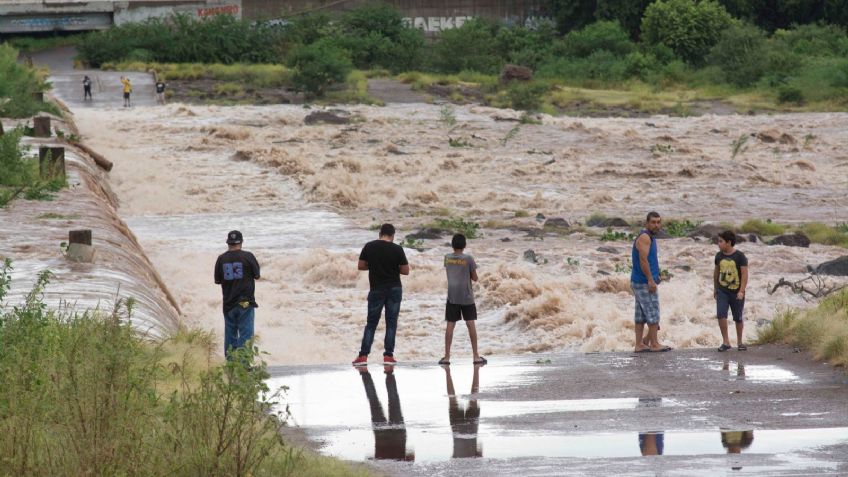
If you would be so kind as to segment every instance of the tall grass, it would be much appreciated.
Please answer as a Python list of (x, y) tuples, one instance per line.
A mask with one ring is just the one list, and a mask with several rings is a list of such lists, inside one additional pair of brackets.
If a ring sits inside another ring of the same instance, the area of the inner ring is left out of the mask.
[(740, 228), (740, 231), (746, 233), (755, 233), (764, 236), (770, 236), (783, 234), (786, 230), (786, 226), (780, 224), (774, 223), (770, 220), (765, 221), (757, 219), (752, 219), (743, 223)]
[(270, 415), (271, 405), (275, 398), (264, 384), (267, 374), (264, 364), (258, 361), (256, 348), (245, 349), (232, 361), (219, 365), (210, 358), (210, 339), (202, 333), (183, 333), (163, 342), (153, 342), (137, 334), (131, 325), (133, 300), (119, 300), (113, 309), (66, 315), (50, 312), (41, 299), (51, 275), (44, 271), (23, 303), (12, 308), (3, 300), (9, 289), (11, 265), (8, 259), (0, 268), (0, 383), (0, 461), (3, 475), (30, 476), (78, 476), (82, 475), (159, 476), (188, 475), (219, 476), (271, 476), (304, 475), (300, 469), (323, 468), (312, 475), (349, 475), (351, 470), (338, 462), (315, 458), (288, 446), (277, 431), (286, 417)]
[(848, 366), (848, 290), (844, 290), (824, 299), (816, 308), (805, 311), (790, 311), (783, 314), (758, 332), (758, 343), (771, 343), (778, 342), (795, 344), (810, 351), (816, 360), (824, 360), (836, 366)]

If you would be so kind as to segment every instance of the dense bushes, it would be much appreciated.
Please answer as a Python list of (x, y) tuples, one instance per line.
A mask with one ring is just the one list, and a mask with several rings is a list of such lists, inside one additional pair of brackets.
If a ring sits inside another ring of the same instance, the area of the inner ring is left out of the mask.
[(340, 48), (325, 38), (309, 45), (303, 45), (294, 50), (288, 59), (288, 65), (294, 69), (293, 82), (296, 89), (320, 96), (324, 93), (327, 87), (335, 83), (343, 82), (352, 68), (351, 61), (346, 50)]
[(18, 51), (6, 44), (0, 44), (0, 117), (25, 117), (33, 115), (43, 109), (47, 105), (34, 101), (32, 93), (46, 91), (47, 85), (39, 76), (36, 71), (17, 62)]
[[(506, 63), (528, 66), (548, 85), (563, 84), (594, 88), (615, 88), (635, 82), (648, 83), (655, 92), (670, 87), (704, 87), (723, 82), (734, 88), (755, 88), (774, 100), (790, 103), (825, 101), (848, 94), (848, 37), (842, 27), (831, 25), (803, 25), (769, 34), (758, 26), (732, 18), (725, 6), (733, 12), (748, 9), (727, 0), (666, 0), (629, 2), (622, 0), (550, 0), (562, 12), (571, 12), (569, 19), (559, 17), (559, 28), (568, 23), (574, 27), (561, 36), (552, 22), (540, 21), (531, 28), (518, 25), (508, 26), (481, 19), (469, 20), (459, 27), (442, 31), (434, 42), (425, 42), (422, 31), (405, 26), (399, 13), (387, 5), (370, 5), (346, 12), (335, 19), (322, 13), (295, 17), (285, 26), (252, 25), (225, 16), (196, 22), (185, 17), (124, 26), (90, 36), (80, 47), (81, 56), (94, 64), (125, 57), (142, 61), (243, 63), (271, 61), (293, 68), (268, 84), (292, 86), (319, 96), (332, 84), (344, 81), (351, 67), (396, 72), (413, 70), (443, 74), (497, 75)], [(483, 93), (494, 92), (487, 79)]]
[(97, 67), (106, 62), (117, 62), (126, 60), (167, 62), (242, 63), (273, 62), (278, 59), (278, 41), (282, 34), (280, 30), (265, 23), (252, 24), (228, 15), (220, 15), (201, 20), (196, 20), (186, 15), (176, 15), (167, 19), (152, 19), (142, 23), (124, 25), (100, 32), (90, 34), (79, 42), (77, 49), (80, 57), (92, 66)]
[(268, 375), (262, 362), (250, 368), (242, 363), (254, 361), (257, 349), (244, 350), (236, 361), (209, 367), (211, 338), (199, 333), (183, 333), (163, 342), (152, 342), (137, 335), (130, 324), (133, 300), (122, 300), (111, 310), (62, 316), (48, 310), (41, 299), (50, 275), (44, 271), (23, 303), (12, 308), (3, 301), (9, 289), (11, 265), (9, 261), (0, 264), (0, 383), (0, 458), (4, 475), (27, 476), (162, 476), (185, 475), (222, 476), (352, 475), (350, 469), (304, 469), (301, 455), (285, 445), (278, 432), (281, 422), (269, 414), (274, 399), (264, 382)]
[(646, 9), (642, 24), (642, 39), (649, 44), (660, 44), (668, 47), (680, 58), (692, 64), (700, 64), (712, 46), (716, 44), (723, 31), (730, 26), (733, 20), (723, 7), (711, 0), (704, 0), (696, 3), (695, 0), (657, 0)]

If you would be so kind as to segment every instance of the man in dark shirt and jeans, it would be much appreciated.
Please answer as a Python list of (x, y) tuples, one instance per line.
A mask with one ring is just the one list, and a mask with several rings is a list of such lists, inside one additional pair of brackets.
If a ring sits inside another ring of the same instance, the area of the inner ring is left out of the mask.
[(358, 270), (369, 272), (370, 289), (368, 299), (367, 323), (364, 332), (359, 356), (352, 362), (353, 366), (366, 366), (377, 326), (384, 307), (386, 318), (386, 332), (384, 342), (384, 365), (394, 365), (396, 361), (393, 356), (397, 323), (402, 295), (402, 284), (399, 275), (409, 275), (410, 269), (403, 248), (399, 245), (393, 243), (395, 232), (394, 226), (390, 224), (382, 224), (378, 239), (367, 243), (362, 250), (358, 263)]
[(232, 350), (244, 347), (245, 343), (253, 338), (255, 310), (258, 306), (255, 300), (255, 280), (260, 279), (260, 267), (254, 255), (247, 251), (242, 250), (243, 237), (240, 231), (234, 230), (229, 232), (227, 237), (228, 251), (220, 255), (215, 263), (214, 276), (215, 283), (221, 285), (223, 297), (223, 310), (225, 323), (224, 344), (226, 357), (230, 359), (230, 354)]

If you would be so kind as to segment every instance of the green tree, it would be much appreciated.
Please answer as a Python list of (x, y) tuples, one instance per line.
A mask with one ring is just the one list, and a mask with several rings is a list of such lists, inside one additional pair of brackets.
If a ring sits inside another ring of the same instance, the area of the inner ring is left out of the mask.
[(446, 73), (457, 73), (464, 70), (468, 70), (491, 74), (498, 73), (504, 62), (499, 53), (495, 37), (498, 28), (496, 24), (480, 19), (475, 18), (458, 28), (442, 31), (433, 49), (433, 67), (438, 71)]
[(548, 15), (555, 19), (559, 32), (564, 34), (576, 29), (582, 28), (596, 20), (597, 0), (545, 0), (544, 5), (544, 9)]
[(347, 51), (335, 45), (328, 39), (322, 39), (310, 45), (302, 45), (293, 51), (288, 60), (288, 66), (294, 69), (292, 81), (296, 89), (318, 96), (323, 96), (327, 88), (331, 85), (345, 81), (353, 66)]
[(623, 56), (635, 50), (636, 46), (630, 39), (628, 35), (617, 21), (598, 21), (578, 30), (568, 33), (557, 46), (557, 52), (568, 56), (584, 58), (600, 50), (605, 50), (617, 56)]
[(731, 25), (734, 20), (722, 6), (711, 0), (696, 1), (692, 0), (658, 0), (646, 9), (642, 24), (642, 39), (652, 45), (661, 44), (671, 48), (677, 56), (691, 64), (701, 64), (709, 51), (718, 41), (722, 32)]
[(738, 24), (724, 31), (719, 41), (712, 49), (708, 57), (708, 62), (720, 68), (728, 82), (741, 86), (748, 86), (759, 80), (765, 73), (768, 66), (768, 46), (765, 33), (755, 26), (746, 24)]
[(617, 20), (633, 40), (637, 40), (640, 36), (641, 21), (644, 14), (645, 10), (654, 0), (598, 0), (597, 5), (596, 17), (601, 20)]

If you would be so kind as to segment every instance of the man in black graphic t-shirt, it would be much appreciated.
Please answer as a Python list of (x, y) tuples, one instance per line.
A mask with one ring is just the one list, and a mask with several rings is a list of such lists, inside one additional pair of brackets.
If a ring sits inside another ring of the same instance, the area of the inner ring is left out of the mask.
[(384, 342), (384, 365), (393, 365), (397, 362), (393, 357), (395, 336), (402, 295), (402, 287), (400, 275), (408, 275), (410, 269), (403, 248), (399, 245), (393, 243), (395, 232), (394, 226), (390, 224), (383, 224), (380, 230), (379, 239), (366, 243), (360, 255), (357, 270), (369, 272), (370, 289), (368, 299), (367, 323), (364, 332), (359, 356), (353, 362), (354, 366), (367, 366), (367, 359), (382, 312), (385, 307), (386, 331)]
[(720, 251), (715, 255), (714, 284), (714, 296), (717, 306), (717, 317), (723, 342), (718, 351), (723, 352), (731, 349), (728, 333), (728, 310), (732, 313), (733, 320), (735, 323), (737, 339), (737, 350), (742, 351), (747, 350), (743, 337), (744, 326), (743, 315), (746, 288), (748, 283), (748, 261), (745, 255), (735, 248), (736, 236), (733, 231), (724, 231), (718, 235), (717, 240)]
[(253, 337), (255, 310), (258, 305), (255, 299), (255, 280), (260, 279), (260, 267), (254, 255), (247, 251), (242, 250), (243, 238), (241, 232), (234, 230), (227, 235), (228, 251), (220, 255), (215, 263), (214, 276), (215, 283), (221, 285), (223, 298), (223, 309), (225, 324), (224, 342), (225, 348), (225, 354), (229, 359), (231, 350), (241, 348)]

